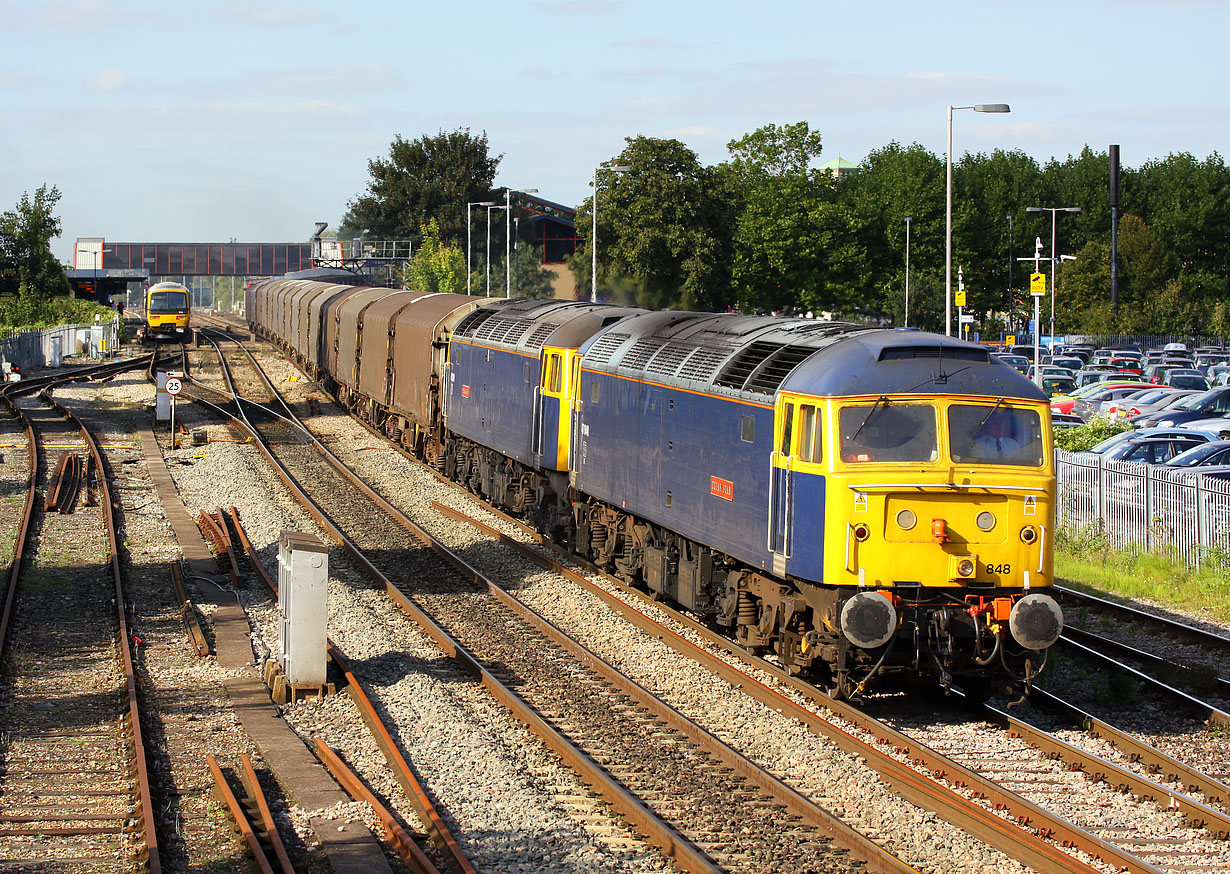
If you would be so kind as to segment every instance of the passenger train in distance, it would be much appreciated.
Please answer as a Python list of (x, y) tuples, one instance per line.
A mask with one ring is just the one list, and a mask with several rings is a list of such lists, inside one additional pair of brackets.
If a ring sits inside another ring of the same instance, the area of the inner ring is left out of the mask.
[(170, 282), (160, 282), (147, 287), (144, 297), (143, 334), (142, 339), (146, 341), (163, 340), (185, 341), (191, 338), (189, 305), (190, 301), (189, 289), (180, 283)]
[(527, 521), (574, 553), (721, 626), (749, 651), (772, 653), (792, 672), (806, 672), (837, 695), (853, 698), (885, 677), (930, 678), (976, 697), (1027, 692), (1062, 629), (1062, 613), (1048, 592), (1053, 580), (1055, 485), (1048, 401), (1029, 380), (976, 345), (936, 335), (788, 318), (646, 310), (581, 302), (476, 298), (279, 279), (250, 288), (246, 310), (256, 333), (280, 345), (353, 412), (444, 475)]

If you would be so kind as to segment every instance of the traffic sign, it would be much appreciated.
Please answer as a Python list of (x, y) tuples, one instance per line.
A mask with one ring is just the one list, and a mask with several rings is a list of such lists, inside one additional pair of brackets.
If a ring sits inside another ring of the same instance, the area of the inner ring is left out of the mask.
[(963, 290), (959, 290), (954, 293), (954, 302), (956, 306), (961, 307), (966, 306), (966, 292)]
[(173, 397), (178, 395), (182, 390), (182, 381), (178, 378), (171, 377), (166, 380), (165, 386), (166, 392)]
[(1006, 335), (1005, 340), (1005, 345), (1012, 346), (1016, 344), (1016, 335)]
[(975, 320), (975, 316), (971, 314), (963, 314), (959, 316), (959, 321), (964, 324), (972, 324)]
[(1032, 273), (1030, 280), (1030, 291), (1032, 295), (1041, 296), (1045, 296), (1047, 292), (1046, 277), (1045, 273)]

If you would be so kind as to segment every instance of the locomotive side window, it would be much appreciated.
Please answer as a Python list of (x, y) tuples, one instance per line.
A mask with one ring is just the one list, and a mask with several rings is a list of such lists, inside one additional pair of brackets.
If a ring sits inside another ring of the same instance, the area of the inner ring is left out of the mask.
[(755, 421), (753, 417), (749, 416), (741, 416), (741, 438), (742, 442), (750, 443), (754, 443), (755, 425)]
[(816, 406), (808, 404), (800, 406), (800, 419), (799, 423), (800, 439), (799, 460), (805, 462), (813, 462), (820, 461), (822, 444), (817, 428)]
[(839, 421), (842, 461), (849, 463), (901, 462), (935, 462), (938, 456), (937, 420), (935, 407), (923, 404), (893, 403), (885, 396), (871, 403), (843, 407), (839, 413)]
[(596, 379), (591, 382), (591, 402), (595, 404), (599, 403), (600, 393), (600, 384)]
[(1043, 465), (1041, 421), (1037, 411), (999, 406), (977, 405), (954, 405), (949, 408), (948, 417), (952, 459), (957, 463), (969, 463), (1039, 467)]
[(794, 406), (788, 404), (783, 409), (783, 427), (780, 448), (781, 455), (786, 456), (791, 456), (794, 412)]
[(560, 392), (562, 383), (562, 377), (561, 356), (556, 353), (552, 353), (547, 356), (547, 369), (544, 375), (543, 386), (546, 391), (554, 393)]

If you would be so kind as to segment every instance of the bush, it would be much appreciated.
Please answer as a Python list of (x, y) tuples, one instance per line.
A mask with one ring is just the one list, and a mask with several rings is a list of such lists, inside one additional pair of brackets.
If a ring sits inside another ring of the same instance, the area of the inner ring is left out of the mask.
[(117, 314), (113, 308), (100, 305), (91, 300), (64, 297), (40, 298), (33, 295), (7, 295), (0, 295), (0, 330), (14, 331), (25, 330), (37, 330), (64, 325), (93, 324), (96, 313), (104, 321), (109, 321)]
[(1096, 417), (1077, 427), (1057, 429), (1055, 433), (1055, 443), (1058, 448), (1072, 452), (1080, 452), (1088, 450), (1098, 443), (1114, 435), (1131, 429), (1131, 425), (1124, 421), (1115, 422), (1104, 418)]

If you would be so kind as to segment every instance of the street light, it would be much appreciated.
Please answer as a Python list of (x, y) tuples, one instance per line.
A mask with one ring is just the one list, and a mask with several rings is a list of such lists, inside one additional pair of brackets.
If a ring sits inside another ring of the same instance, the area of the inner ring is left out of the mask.
[(1059, 259), (1056, 255), (1057, 235), (1057, 213), (1061, 211), (1072, 213), (1078, 213), (1082, 212), (1082, 207), (1027, 207), (1026, 212), (1052, 212), (1052, 236), (1051, 259), (1052, 264), (1051, 279), (1051, 303), (1050, 332), (1052, 347), (1054, 343), (1054, 316), (1056, 265)]
[(1014, 256), (1013, 245), (1013, 223), (1014, 217), (1010, 214), (1006, 216), (1009, 230), (1009, 251), (1008, 274), (1008, 293), (1009, 333), (1013, 333), (1013, 329), (1015, 324), (1015, 304), (1013, 288), (1013, 276)]
[(976, 112), (993, 113), (1009, 113), (1011, 108), (1006, 104), (980, 104), (968, 106), (947, 106), (946, 208), (946, 318), (945, 327), (947, 336), (952, 336), (951, 318), (952, 310), (952, 291), (951, 287), (952, 275), (952, 197), (953, 193), (952, 172), (952, 114), (954, 110), (972, 109)]
[(511, 195), (513, 191), (526, 194), (539, 192), (537, 188), (524, 188), (522, 189), (506, 189), (506, 200), (505, 209), (507, 213), (506, 218), (506, 298), (511, 298), (511, 232), (512, 228)]
[(502, 205), (498, 205), (493, 203), (487, 207), (487, 232), (486, 255), (486, 296), (490, 297), (490, 248), (491, 226), (491, 213), (493, 209), (500, 210), (507, 209)]
[(93, 294), (97, 302), (99, 297), (98, 272), (103, 253), (108, 253), (114, 251), (110, 248), (101, 248), (96, 252), (91, 249), (91, 253), (93, 260)]
[(908, 327), (909, 301), (909, 263), (910, 241), (910, 224), (913, 216), (906, 216), (904, 220), (906, 225), (906, 246), (905, 269), (905, 314), (903, 327)]
[(601, 168), (613, 172), (622, 173), (631, 171), (632, 167), (628, 165), (602, 165), (594, 169), (592, 209), (592, 222), (591, 245), (592, 254), (591, 293), (591, 302), (597, 303), (596, 279), (597, 273), (597, 248), (596, 244), (597, 228), (598, 173)]
[[(491, 201), (483, 202), (467, 202), (467, 296), (471, 293), (472, 256), (471, 229), (471, 206), (476, 205), (487, 207), (495, 206), (497, 202)], [(488, 258), (489, 256), (489, 225), (488, 227)]]

